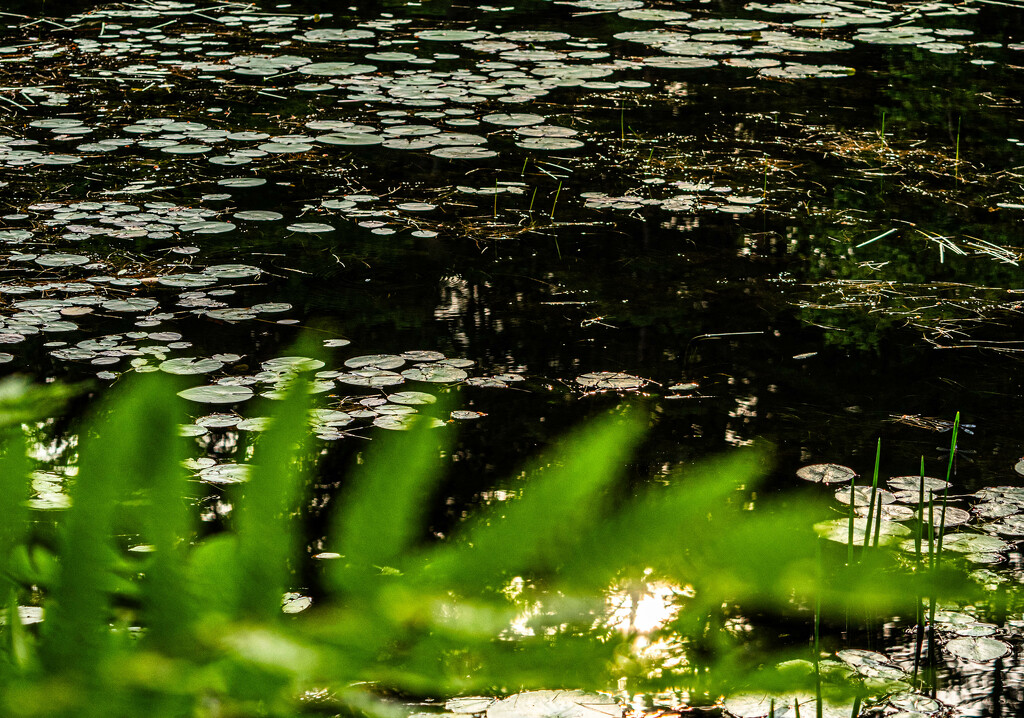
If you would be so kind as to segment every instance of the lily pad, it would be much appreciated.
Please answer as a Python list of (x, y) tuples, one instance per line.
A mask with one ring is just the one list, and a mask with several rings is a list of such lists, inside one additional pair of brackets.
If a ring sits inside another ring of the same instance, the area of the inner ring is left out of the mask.
[(401, 374), (406, 380), (439, 383), (458, 382), (464, 380), (469, 376), (464, 370), (447, 365), (437, 364), (426, 364), (404, 370)]
[(492, 704), (486, 709), (486, 718), (621, 718), (625, 710), (611, 696), (574, 690), (541, 690), (524, 692), (507, 697)]
[(209, 373), (221, 369), (224, 365), (222, 362), (207, 358), (182, 357), (164, 361), (159, 365), (159, 369), (167, 373), (182, 375), (189, 375)]
[(395, 369), (405, 364), (405, 360), (399, 356), (387, 354), (377, 354), (375, 355), (367, 355), (355, 357), (345, 360), (344, 365), (349, 368), (358, 369), (369, 367), (379, 369), (388, 370)]
[(584, 374), (575, 379), (578, 384), (588, 389), (605, 390), (632, 391), (639, 390), (649, 382), (645, 379), (625, 373), (604, 371)]
[(826, 463), (804, 466), (796, 471), (796, 476), (806, 481), (829, 484), (834, 483), (847, 483), (858, 474), (852, 469), (846, 466), (835, 464)]
[(983, 663), (993, 661), (1007, 654), (1011, 647), (1002, 641), (986, 637), (964, 637), (951, 640), (944, 648), (947, 652), (961, 659), (977, 663)]
[(178, 396), (193, 401), (201, 403), (232, 404), (244, 401), (252, 397), (254, 393), (252, 389), (244, 386), (236, 386), (215, 384), (204, 386), (195, 387), (178, 392)]
[(247, 481), (251, 473), (251, 466), (244, 464), (225, 463), (216, 465), (203, 469), (199, 473), (199, 478), (204, 482), (216, 484), (230, 484), (241, 483)]
[(40, 256), (35, 260), (38, 265), (49, 267), (54, 267), (75, 266), (88, 263), (90, 258), (83, 255), (73, 254), (56, 253), (52, 254), (45, 254)]

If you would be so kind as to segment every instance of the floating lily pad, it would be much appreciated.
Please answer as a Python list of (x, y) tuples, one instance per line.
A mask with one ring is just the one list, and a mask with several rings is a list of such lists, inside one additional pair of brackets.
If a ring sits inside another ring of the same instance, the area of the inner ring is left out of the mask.
[(996, 537), (985, 534), (957, 533), (955, 534), (946, 534), (942, 540), (943, 549), (963, 553), (988, 552), (996, 552), (1007, 551), (1011, 544)]
[(1010, 649), (1009, 645), (1002, 641), (985, 637), (965, 637), (951, 640), (944, 648), (947, 652), (961, 659), (977, 663), (983, 663), (993, 661), (1007, 654)]
[(284, 215), (277, 212), (265, 210), (252, 210), (250, 211), (244, 211), (236, 212), (233, 216), (238, 219), (253, 221), (274, 221), (283, 219)]
[(584, 146), (584, 142), (570, 138), (548, 137), (528, 137), (516, 143), (519, 147), (532, 150), (549, 151), (563, 151), (577, 149)]
[(235, 414), (214, 413), (200, 418), (196, 420), (196, 424), (210, 428), (229, 428), (234, 426), (243, 419)]
[(374, 355), (369, 355), (353, 357), (345, 361), (344, 364), (348, 368), (359, 369), (368, 367), (388, 370), (397, 368), (405, 364), (405, 360), (399, 356), (387, 354), (378, 354)]
[[(911, 531), (908, 527), (895, 522), (883, 520), (879, 523), (873, 520), (871, 542), (874, 543), (874, 535), (877, 529), (879, 536), (879, 543), (883, 545), (895, 543), (900, 539), (909, 535)], [(817, 523), (813, 526), (819, 536), (828, 540), (844, 544), (848, 543), (849, 531), (848, 519), (844, 518)], [(863, 545), (865, 541), (865, 533), (867, 525), (867, 518), (854, 518), (854, 525), (853, 540), (855, 545)]]
[(829, 484), (834, 483), (847, 483), (857, 475), (853, 469), (842, 465), (825, 463), (826, 464), (815, 464), (802, 467), (796, 471), (796, 476), (806, 481)]
[(250, 465), (227, 463), (225, 464), (218, 464), (204, 469), (199, 472), (199, 478), (204, 482), (216, 484), (230, 484), (241, 483), (247, 481), (251, 473), (251, 469)]
[(431, 404), (435, 403), (437, 399), (434, 395), (425, 392), (411, 391), (403, 391), (388, 395), (388, 401), (399, 404), (412, 405), (418, 405)]
[(467, 42), (481, 39), (487, 37), (487, 33), (478, 31), (458, 30), (427, 30), (416, 33), (416, 38), (421, 40), (451, 42)]
[(584, 374), (575, 379), (578, 384), (588, 389), (607, 390), (630, 391), (639, 390), (649, 382), (645, 379), (625, 373), (604, 371)]
[[(955, 507), (947, 506), (944, 512), (941, 505), (935, 505), (932, 509), (931, 518), (933, 525), (938, 526), (943, 525), (947, 527), (964, 524), (970, 521), (971, 517), (970, 513), (964, 510)], [(926, 508), (917, 513), (917, 518), (922, 521), (927, 521), (929, 514), (928, 509)]]
[(625, 710), (611, 696), (574, 690), (541, 690), (525, 692), (509, 696), (490, 705), (486, 710), (486, 718), (621, 718)]
[(322, 368), (325, 364), (322, 360), (300, 356), (288, 356), (274, 358), (266, 361), (261, 364), (261, 368), (267, 371), (276, 372), (292, 372), (311, 371)]
[(344, 76), (364, 74), (376, 71), (376, 66), (364, 64), (360, 64), (345, 62), (323, 62), (308, 64), (298, 68), (299, 73), (308, 75), (337, 77)]
[(90, 258), (83, 255), (73, 254), (56, 253), (42, 255), (35, 259), (36, 263), (42, 266), (53, 267), (75, 266), (88, 263)]
[(401, 358), (411, 362), (421, 362), (440, 361), (445, 359), (444, 353), (427, 350), (412, 350), (401, 353)]
[(362, 369), (356, 371), (340, 373), (337, 377), (337, 381), (347, 384), (370, 387), (380, 387), (397, 385), (404, 383), (405, 379), (401, 374), (389, 371), (376, 369)]
[[(903, 476), (890, 478), (887, 483), (893, 491), (908, 491), (916, 493), (920, 490), (922, 480), (920, 476)], [(926, 502), (931, 492), (942, 491), (951, 484), (941, 479), (929, 477), (924, 477), (923, 482)]]
[(544, 117), (540, 115), (529, 113), (496, 113), (483, 116), (481, 119), (486, 122), (493, 124), (515, 127), (520, 127), (539, 124), (545, 121)]
[(300, 233), (311, 233), (315, 234), (332, 232), (336, 229), (331, 225), (320, 223), (295, 223), (285, 227), (288, 231)]
[(351, 131), (347, 132), (333, 132), (318, 136), (315, 141), (325, 144), (349, 146), (377, 145), (381, 144), (384, 140), (382, 136), (366, 132), (358, 132)]
[(443, 365), (438, 363), (421, 365), (404, 370), (401, 375), (407, 380), (437, 383), (459, 382), (467, 378), (468, 374), (464, 370), (448, 365)]
[(136, 297), (134, 298), (112, 300), (104, 302), (100, 305), (103, 309), (114, 312), (122, 312), (129, 313), (150, 311), (156, 308), (159, 304), (157, 300), (145, 298)]
[(453, 159), (468, 159), (470, 160), (491, 158), (497, 155), (497, 152), (480, 147), (472, 146), (451, 146), (449, 147), (442, 147), (432, 150), (430, 154), (437, 157)]
[(444, 426), (444, 422), (438, 419), (420, 417), (415, 414), (388, 414), (374, 418), (372, 424), (377, 427), (392, 430), (406, 430), (412, 427), (415, 422), (420, 421), (426, 422), (429, 428), (436, 428)]
[(252, 397), (254, 393), (252, 389), (244, 386), (233, 386), (216, 384), (212, 385), (195, 387), (178, 392), (179, 396), (189, 400), (201, 403), (231, 404), (244, 401)]
[(222, 362), (207, 358), (182, 357), (164, 361), (159, 365), (159, 369), (167, 373), (183, 375), (187, 375), (202, 374), (217, 371), (225, 365)]
[[(857, 486), (855, 489), (855, 506), (869, 506), (872, 500), (873, 493), (875, 505), (891, 503), (895, 501), (895, 496), (890, 492), (884, 489), (878, 489), (874, 490), (868, 486)], [(835, 496), (838, 501), (844, 504), (850, 504), (851, 491), (849, 487), (845, 487), (836, 491)]]

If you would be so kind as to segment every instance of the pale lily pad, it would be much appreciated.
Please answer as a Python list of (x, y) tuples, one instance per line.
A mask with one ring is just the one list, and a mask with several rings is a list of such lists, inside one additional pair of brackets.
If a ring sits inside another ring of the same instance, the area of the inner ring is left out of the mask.
[(216, 384), (204, 386), (195, 387), (178, 392), (178, 395), (185, 399), (201, 403), (232, 404), (247, 400), (253, 396), (253, 390), (244, 386), (236, 386)]
[(114, 300), (103, 302), (100, 306), (108, 311), (129, 313), (150, 311), (158, 306), (157, 300), (139, 297), (120, 300)]
[(467, 42), (481, 39), (487, 37), (487, 33), (478, 31), (460, 30), (427, 30), (416, 33), (416, 38), (422, 40), (452, 42)]
[(846, 466), (835, 464), (825, 463), (805, 466), (796, 471), (797, 477), (807, 481), (829, 484), (834, 483), (847, 483), (858, 474), (852, 469)]
[(352, 369), (371, 368), (387, 370), (395, 369), (405, 364), (405, 360), (398, 355), (384, 354), (374, 354), (355, 357), (345, 360), (344, 365)]
[(407, 369), (402, 372), (402, 376), (407, 380), (440, 383), (457, 382), (464, 380), (469, 376), (464, 370), (447, 365), (437, 364), (426, 364)]
[(227, 463), (225, 464), (218, 464), (204, 469), (199, 472), (199, 478), (203, 481), (215, 484), (230, 484), (241, 483), (247, 480), (251, 473), (251, 469), (250, 465)]
[(323, 135), (317, 136), (316, 141), (324, 144), (350, 146), (380, 145), (385, 139), (379, 135), (369, 133), (350, 131), (346, 132), (333, 132)]
[(964, 660), (979, 663), (993, 661), (1007, 654), (1011, 647), (1003, 641), (985, 637), (965, 637), (951, 640), (945, 647), (946, 651), (955, 656)]
[(253, 221), (274, 221), (283, 219), (284, 215), (277, 212), (265, 210), (252, 210), (236, 212), (233, 216), (238, 219)]
[(604, 371), (584, 374), (575, 379), (578, 384), (588, 389), (630, 391), (638, 390), (648, 383), (646, 379), (625, 373)]
[(540, 115), (529, 113), (496, 113), (483, 116), (481, 119), (486, 122), (493, 124), (515, 127), (520, 127), (539, 124), (544, 122), (545, 118)]
[(222, 362), (207, 358), (182, 357), (164, 361), (159, 365), (159, 369), (167, 373), (182, 375), (189, 375), (209, 373), (219, 370), (224, 366)]
[(347, 384), (370, 387), (380, 387), (396, 385), (404, 383), (405, 379), (401, 374), (389, 371), (376, 369), (363, 369), (350, 372), (340, 373), (337, 377), (337, 381)]
[[(922, 481), (921, 476), (902, 476), (890, 478), (887, 483), (893, 491), (904, 491), (919, 492)], [(941, 479), (930, 477), (924, 477), (923, 481), (925, 496), (925, 500), (927, 501), (929, 493), (934, 492), (941, 491), (947, 488), (951, 484)]]
[[(890, 492), (884, 489), (873, 489), (869, 486), (856, 486), (854, 492), (855, 500), (854, 502), (855, 506), (870, 506), (873, 493), (875, 505), (891, 503), (895, 501), (894, 495)], [(851, 491), (849, 487), (845, 487), (837, 490), (835, 496), (838, 501), (844, 504), (850, 504)]]
[(236, 426), (242, 418), (235, 414), (215, 413), (200, 418), (196, 420), (196, 424), (210, 428), (228, 428)]
[(957, 533), (943, 536), (942, 543), (943, 549), (960, 553), (993, 552), (999, 552), (1007, 550), (1011, 547), (1009, 543), (996, 537), (985, 534)]
[(160, 148), (160, 151), (165, 153), (189, 155), (190, 154), (200, 154), (208, 152), (212, 149), (210, 146), (195, 144), (178, 144), (167, 146)]
[(180, 230), (200, 234), (217, 234), (229, 232), (237, 227), (232, 223), (228, 222), (199, 220), (195, 222), (188, 223), (180, 226)]
[(693, 15), (684, 11), (664, 10), (649, 8), (625, 10), (618, 12), (620, 17), (641, 21), (656, 22), (661, 22), (678, 21), (690, 19)]
[[(932, 524), (936, 526), (944, 525), (945, 527), (961, 525), (967, 523), (971, 520), (971, 516), (969, 512), (955, 507), (947, 506), (944, 512), (941, 505), (936, 504), (932, 507), (931, 520)], [(917, 515), (918, 519), (922, 521), (927, 522), (929, 514), (928, 508), (923, 508)]]
[(584, 146), (584, 142), (571, 138), (549, 137), (527, 137), (516, 143), (520, 147), (525, 149), (545, 151), (562, 151), (576, 149)]
[(291, 592), (283, 594), (282, 600), (282, 612), (288, 614), (296, 614), (305, 610), (311, 606), (313, 602), (312, 598), (299, 593)]
[(88, 263), (90, 258), (83, 255), (73, 254), (56, 253), (41, 255), (35, 260), (38, 265), (50, 267), (55, 267), (74, 266)]
[(524, 692), (507, 697), (492, 704), (486, 709), (486, 718), (620, 718), (624, 713), (623, 707), (611, 696), (574, 690), (542, 690)]
[(298, 68), (298, 72), (308, 75), (337, 77), (343, 76), (363, 74), (375, 71), (377, 68), (372, 65), (350, 63), (348, 62), (323, 62), (308, 64)]
[(451, 146), (449, 147), (442, 147), (432, 150), (430, 154), (438, 157), (454, 159), (486, 159), (496, 156), (497, 152), (482, 147), (470, 146)]
[(400, 356), (404, 359), (411, 362), (421, 362), (440, 361), (445, 359), (445, 355), (440, 352), (427, 350), (410, 350), (402, 353)]
[(336, 229), (331, 225), (320, 223), (293, 223), (285, 228), (289, 231), (299, 233), (323, 233), (332, 232)]
[(325, 364), (322, 360), (299, 356), (288, 356), (274, 358), (266, 361), (261, 364), (261, 368), (267, 371), (276, 372), (289, 372), (310, 371), (322, 368)]
[(260, 275), (260, 269), (254, 266), (238, 264), (226, 264), (207, 267), (204, 271), (204, 273), (223, 279), (235, 279), (252, 277)]

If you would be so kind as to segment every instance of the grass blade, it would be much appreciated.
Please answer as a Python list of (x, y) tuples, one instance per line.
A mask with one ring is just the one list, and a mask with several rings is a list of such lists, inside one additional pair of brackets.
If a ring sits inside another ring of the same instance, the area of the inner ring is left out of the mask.
[(251, 473), (235, 515), (237, 543), (239, 617), (250, 620), (272, 620), (280, 615), (281, 598), (290, 580), (289, 562), (300, 552), (293, 514), (298, 510), (306, 483), (307, 468), (301, 460), (311, 443), (309, 424), (309, 380), (297, 375), (291, 381), (285, 397), (272, 413), (271, 425), (260, 435), (254, 452)]
[[(60, 550), (60, 567), (44, 624), (43, 659), (51, 670), (88, 674), (96, 669), (109, 641), (109, 592), (116, 581), (113, 572), (117, 559), (111, 539), (117, 519), (123, 518), (117, 507), (134, 487), (161, 483), (152, 478), (178, 458), (172, 447), (177, 433), (176, 405), (166, 400), (171, 391), (169, 377), (154, 374), (115, 388), (79, 432), (81, 444), (78, 475), (70, 491), (71, 505), (67, 512)], [(175, 613), (176, 609), (166, 606), (156, 612), (163, 617), (165, 609)]]
[[(332, 563), (334, 583), (340, 588), (362, 584), (373, 575), (379, 576), (383, 567), (395, 567), (420, 534), (427, 500), (441, 473), (441, 456), (449, 447), (453, 438), (453, 431), (432, 427), (430, 418), (418, 417), (409, 430), (394, 433), (371, 442), (364, 461), (355, 469), (347, 495), (335, 519), (333, 532), (336, 548), (346, 559)], [(447, 413), (447, 401), (437, 411), (442, 415)]]
[(479, 513), (461, 533), (463, 541), (437, 551), (432, 561), (432, 571), (453, 585), (482, 588), (505, 576), (512, 576), (528, 568), (543, 570), (557, 567), (570, 552), (565, 548), (577, 543), (585, 527), (592, 526), (606, 499), (605, 494), (639, 436), (642, 427), (638, 411), (623, 416), (617, 413), (572, 434), (544, 461), (526, 472), (531, 478), (529, 487), (520, 497), (493, 506)]

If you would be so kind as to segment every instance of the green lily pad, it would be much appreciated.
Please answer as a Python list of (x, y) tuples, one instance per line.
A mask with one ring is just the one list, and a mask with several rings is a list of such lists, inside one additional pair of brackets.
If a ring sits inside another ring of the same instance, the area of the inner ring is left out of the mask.
[(212, 359), (206, 358), (183, 357), (168, 360), (161, 362), (158, 369), (167, 373), (182, 375), (192, 375), (208, 373), (217, 371), (223, 367), (223, 363)]
[(56, 253), (40, 255), (35, 261), (38, 265), (50, 267), (55, 267), (74, 266), (88, 263), (90, 258), (83, 255), (73, 254)]
[(406, 379), (412, 381), (419, 381), (437, 383), (459, 382), (467, 378), (468, 374), (464, 370), (450, 366), (438, 364), (427, 364), (414, 367), (405, 370), (400, 374)]
[(178, 396), (193, 401), (201, 403), (232, 404), (248, 400), (254, 393), (252, 389), (244, 386), (236, 386), (215, 384), (195, 387), (178, 392)]

